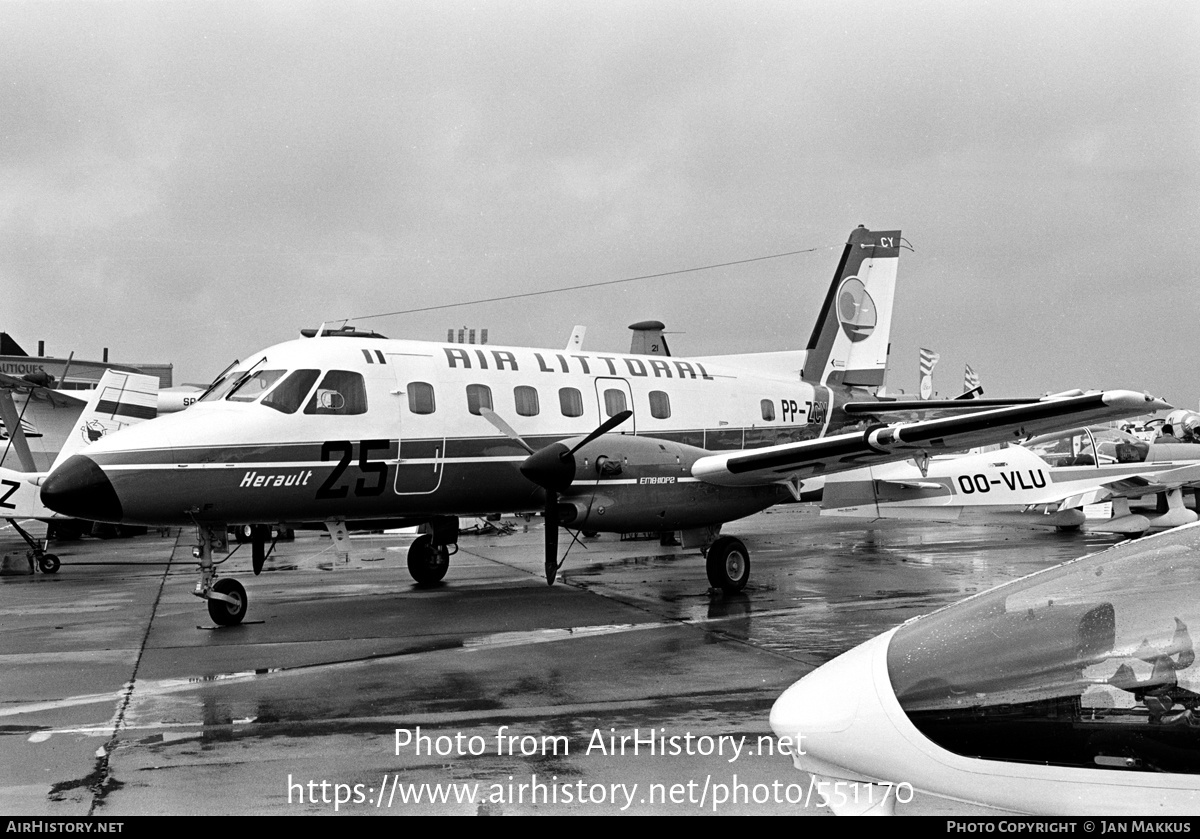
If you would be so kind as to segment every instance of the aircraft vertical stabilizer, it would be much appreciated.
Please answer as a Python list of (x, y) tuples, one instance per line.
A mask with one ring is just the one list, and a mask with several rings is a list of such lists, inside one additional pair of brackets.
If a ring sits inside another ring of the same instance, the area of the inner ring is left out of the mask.
[(630, 353), (640, 355), (649, 355), (670, 356), (664, 333), (665, 326), (662, 322), (649, 320), (636, 323), (628, 326), (633, 332)]
[(9, 356), (18, 356), (27, 357), (28, 353), (6, 332), (0, 332), (0, 355)]
[(157, 415), (159, 377), (111, 370), (106, 370), (79, 418), (74, 432), (68, 436), (56, 458), (52, 469), (86, 445), (129, 425), (152, 419)]
[(570, 352), (577, 352), (581, 351), (586, 331), (586, 326), (582, 325), (575, 325), (565, 347), (565, 351)]
[(877, 387), (883, 384), (889, 348), (891, 320), (901, 240), (900, 231), (871, 231), (861, 226), (852, 231), (810, 340), (803, 375), (806, 380), (823, 384), (862, 387)]

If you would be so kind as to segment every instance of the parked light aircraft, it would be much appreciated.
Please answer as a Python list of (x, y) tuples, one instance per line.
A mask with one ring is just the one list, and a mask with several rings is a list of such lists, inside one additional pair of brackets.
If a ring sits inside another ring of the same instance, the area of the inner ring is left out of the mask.
[[(1090, 530), (1134, 535), (1196, 521), (1197, 514), (1184, 506), (1183, 489), (1200, 485), (1200, 445), (1160, 441), (1147, 443), (1126, 432), (1110, 428), (1083, 428), (1048, 434), (997, 450), (931, 460), (923, 470), (910, 463), (890, 463), (831, 475), (825, 483), (821, 515), (876, 520), (898, 519), (972, 524), (1002, 523)], [(1147, 515), (1130, 512), (1129, 500), (1158, 494), (1160, 511)], [(1086, 515), (1092, 505), (1105, 505), (1110, 514)]]
[[(43, 484), (42, 501), (64, 514), (97, 520), (155, 525), (197, 525), (200, 580), (196, 589), (216, 623), (239, 623), (246, 613), (246, 589), (234, 578), (216, 578), (212, 553), (223, 548), (226, 525), (255, 524), (253, 568), (262, 570), (266, 524), (325, 523), (337, 544), (346, 544), (347, 523), (421, 524), (425, 531), (409, 549), (408, 568), (420, 585), (442, 580), (458, 536), (458, 516), (543, 509), (546, 523), (546, 576), (552, 584), (558, 571), (558, 527), (607, 532), (680, 531), (684, 546), (702, 548), (713, 586), (736, 592), (749, 580), (749, 554), (741, 540), (719, 535), (720, 525), (801, 495), (803, 480), (838, 470), (1026, 436), (1066, 425), (1146, 413), (1164, 404), (1144, 394), (1118, 390), (997, 407), (993, 401), (878, 402), (868, 390), (883, 384), (900, 242), (899, 231), (877, 232), (860, 227), (851, 233), (806, 351), (703, 358), (562, 351), (391, 340), (346, 329), (268, 347), (223, 374), (194, 406), (100, 442), (57, 467)], [(928, 421), (883, 425), (881, 416), (948, 406), (961, 413)]]
[(877, 636), (813, 671), (784, 692), (773, 706), (769, 721), (776, 735), (789, 738), (795, 766), (817, 777), (816, 785), (836, 813), (892, 813), (900, 790), (904, 798), (914, 790), (999, 810), (1040, 815), (1193, 815), (1200, 811), (1200, 667), (1196, 666), (1193, 634), (1200, 626), (1200, 523), (1122, 544), (992, 589)]
[[(94, 389), (86, 391), (88, 398), (56, 457), (52, 469), (85, 447), (122, 429), (154, 417), (156, 413), (158, 377), (107, 369)], [(46, 551), (20, 524), (20, 520), (37, 519), (49, 521), (64, 518), (41, 503), (39, 486), (49, 472), (37, 472), (26, 447), (20, 457), (24, 472), (0, 466), (0, 516), (4, 517), (30, 547), (30, 556), (44, 573), (56, 573), (60, 565), (58, 557)], [(28, 387), (30, 398), (66, 400), (63, 405), (69, 405), (76, 398), (37, 386)], [(0, 412), (7, 415), (15, 411), (10, 390), (0, 390)], [(22, 452), (21, 436), (18, 432), (11, 441), (18, 452)], [(19, 422), (12, 427), (20, 428)]]

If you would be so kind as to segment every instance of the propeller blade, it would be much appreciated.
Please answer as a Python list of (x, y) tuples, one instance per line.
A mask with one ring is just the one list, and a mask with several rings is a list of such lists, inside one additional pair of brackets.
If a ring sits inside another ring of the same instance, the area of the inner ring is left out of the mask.
[(502, 419), (487, 409), (481, 409), (480, 414), (503, 433), (518, 442), (530, 451), (530, 455), (520, 467), (521, 474), (544, 489), (546, 494), (546, 505), (544, 513), (545, 531), (545, 572), (548, 585), (553, 585), (558, 572), (558, 491), (568, 489), (572, 484), (575, 472), (574, 453), (592, 441), (628, 420), (633, 415), (630, 410), (623, 411), (608, 419), (569, 450), (563, 443), (554, 443), (534, 452)]
[(260, 575), (264, 566), (266, 557), (265, 542), (265, 534), (260, 526), (254, 525), (251, 530), (252, 564), (252, 569), (255, 576)]
[(558, 560), (557, 556), (559, 520), (557, 508), (558, 498), (557, 494), (554, 490), (546, 489), (546, 507), (544, 513), (545, 535), (545, 573), (548, 586), (553, 584), (557, 575), (558, 565)]
[(501, 418), (489, 408), (481, 407), (479, 414), (502, 433), (519, 444), (532, 455), (536, 451), (527, 443)]
[(598, 427), (586, 437), (567, 452), (569, 456), (595, 439), (623, 423), (632, 416), (632, 411), (626, 410), (613, 416)]

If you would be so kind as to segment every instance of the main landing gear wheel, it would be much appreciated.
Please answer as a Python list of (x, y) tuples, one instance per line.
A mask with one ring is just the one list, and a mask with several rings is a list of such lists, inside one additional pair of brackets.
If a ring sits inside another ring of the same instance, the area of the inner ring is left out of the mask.
[(407, 557), (408, 568), (411, 575), (418, 585), (431, 585), (441, 581), (446, 575), (449, 564), (449, 551), (447, 546), (442, 544), (434, 545), (430, 534), (421, 534), (411, 545)]
[(733, 537), (725, 536), (717, 539), (709, 548), (706, 555), (706, 570), (711, 585), (729, 593), (735, 593), (744, 589), (750, 577), (750, 563), (748, 551), (741, 541)]
[(246, 615), (248, 604), (248, 597), (242, 584), (235, 579), (229, 578), (223, 578), (216, 581), (212, 587), (213, 591), (233, 597), (237, 602), (233, 603), (211, 598), (207, 599), (207, 605), (210, 617), (217, 625), (228, 626), (240, 624)]
[(59, 569), (61, 564), (59, 558), (53, 554), (45, 553), (38, 560), (38, 564), (41, 571), (46, 574), (55, 574)]

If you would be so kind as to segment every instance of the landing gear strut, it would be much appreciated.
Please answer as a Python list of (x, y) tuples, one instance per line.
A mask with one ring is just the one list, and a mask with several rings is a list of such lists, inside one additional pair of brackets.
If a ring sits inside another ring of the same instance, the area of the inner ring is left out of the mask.
[(242, 584), (233, 578), (217, 579), (213, 558), (214, 546), (227, 553), (227, 535), (226, 528), (200, 525), (198, 529), (198, 543), (193, 549), (193, 555), (199, 562), (200, 578), (193, 592), (197, 596), (206, 600), (210, 617), (218, 626), (228, 626), (240, 624), (246, 615), (248, 607), (248, 597)]
[(46, 552), (40, 542), (34, 538), (18, 524), (16, 520), (10, 518), (6, 520), (15, 529), (31, 549), (26, 553), (30, 561), (31, 571), (35, 563), (41, 573), (54, 574), (59, 570), (61, 564), (59, 559), (56, 555)]
[(750, 576), (750, 563), (748, 550), (740, 540), (730, 536), (722, 536), (712, 543), (706, 551), (706, 570), (711, 585), (729, 593), (735, 593), (744, 590)]

